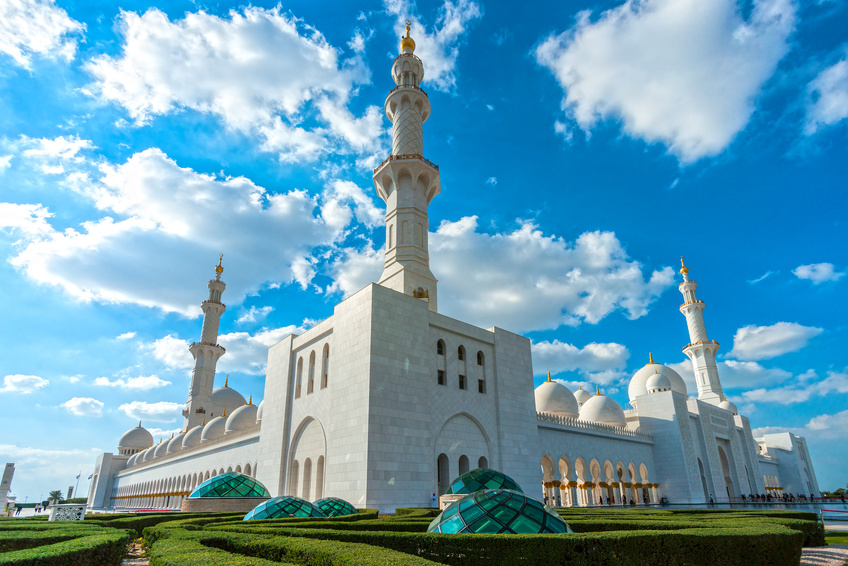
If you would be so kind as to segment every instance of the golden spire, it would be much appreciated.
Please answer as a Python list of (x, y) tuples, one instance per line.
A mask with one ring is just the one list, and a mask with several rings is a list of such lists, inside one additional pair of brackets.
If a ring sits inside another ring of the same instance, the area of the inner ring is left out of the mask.
[(227, 416), (226, 411), (226, 406), (223, 411), (222, 417), (226, 417)]
[(228, 386), (228, 373), (225, 379), (225, 382), (224, 387), (227, 388)]
[(596, 384), (596, 395), (601, 395), (599, 388), (598, 384), (597, 386)]
[(248, 405), (252, 405), (252, 395), (250, 395)]
[(204, 415), (201, 426), (205, 426), (206, 422), (205, 421), (205, 417)]
[(141, 420), (140, 420), (138, 425), (137, 428), (141, 428)]
[(171, 439), (175, 438), (174, 437), (174, 434), (172, 431)]
[(649, 364), (655, 364), (653, 357), (651, 352), (649, 352)]
[(216, 272), (219, 276), (222, 272), (223, 274), (224, 269), (222, 265), (223, 254), (220, 254), (219, 261), (219, 262), (215, 269)]
[(681, 257), (681, 262), (682, 268), (680, 269), (680, 273), (683, 274), (688, 274), (689, 270), (685, 265), (684, 260), (682, 254)]
[(410, 37), (411, 21), (406, 19), (406, 36), (401, 39), (400, 45), (400, 49), (401, 53), (412, 53), (415, 48), (415, 41)]
[(552, 381), (551, 377), (551, 373), (552, 372), (548, 371), (547, 381), (550, 382)]

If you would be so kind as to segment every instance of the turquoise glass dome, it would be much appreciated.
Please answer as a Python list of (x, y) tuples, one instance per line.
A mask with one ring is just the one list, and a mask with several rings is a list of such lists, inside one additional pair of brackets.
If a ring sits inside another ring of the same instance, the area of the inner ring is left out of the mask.
[(519, 485), (511, 478), (500, 472), (490, 469), (482, 469), (478, 468), (470, 471), (460, 476), (452, 482), (445, 494), (470, 494), (483, 489), (504, 489), (523, 492)]
[(282, 496), (273, 498), (261, 503), (246, 515), (243, 520), (253, 520), (298, 517), (327, 517), (327, 515), (317, 506), (310, 502), (300, 498), (291, 496)]
[(198, 497), (269, 497), (269, 494), (264, 486), (252, 477), (236, 472), (230, 472), (213, 477), (203, 482), (193, 490), (189, 497), (193, 498)]
[(333, 517), (358, 514), (359, 512), (351, 503), (339, 498), (332, 497), (328, 498), (323, 498), (313, 503), (325, 513), (327, 517)]
[(548, 509), (540, 502), (520, 492), (507, 489), (485, 489), (466, 496), (448, 507), (432, 521), (428, 528), (428, 532), (435, 533), (537, 534), (552, 533), (568, 533), (572, 532), (563, 519), (553, 511)]

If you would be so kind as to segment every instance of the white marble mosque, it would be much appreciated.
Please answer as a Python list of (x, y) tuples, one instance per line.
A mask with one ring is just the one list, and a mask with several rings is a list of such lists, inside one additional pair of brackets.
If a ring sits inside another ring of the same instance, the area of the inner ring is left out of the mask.
[(805, 439), (786, 432), (754, 439), (749, 422), (723, 394), (715, 359), (719, 344), (708, 338), (703, 318), (704, 302), (696, 297), (697, 285), (683, 265), (680, 287), (690, 342), (682, 349), (691, 360), (697, 389), (691, 396), (682, 377), (671, 368), (651, 361), (633, 375), (628, 388), (630, 409), (626, 410), (599, 390), (574, 392), (551, 378), (534, 390), (530, 340), (499, 328), (481, 329), (437, 312), (437, 280), (430, 270), (428, 250), (428, 205), (440, 191), (439, 168), (423, 157), (423, 124), (431, 113), (427, 94), (419, 87), (425, 70), (407, 30), (391, 72), (396, 85), (385, 101), (385, 114), (393, 122), (392, 153), (374, 172), (374, 185), (386, 205), (386, 249), (383, 276), (336, 305), (333, 315), (299, 335), (290, 335), (269, 349), (263, 401), (256, 405), (228, 385), (214, 388), (216, 364), (226, 350), (217, 344), (219, 320), (225, 311), (221, 261), (209, 285), (200, 340), (189, 346), (195, 362), (181, 433), (157, 444), (141, 423), (119, 438), (117, 451), (98, 456), (88, 498), (89, 509), (176, 508), (202, 480), (233, 470), (258, 478), (273, 496), (294, 494), (310, 501), (327, 496), (341, 497), (357, 506), (391, 512), (398, 507), (430, 507), (433, 493), (442, 494), (454, 478), (471, 469), (492, 467), (512, 477), (531, 495), (562, 506), (657, 503), (663, 497), (673, 503), (702, 503), (752, 493), (819, 492)]

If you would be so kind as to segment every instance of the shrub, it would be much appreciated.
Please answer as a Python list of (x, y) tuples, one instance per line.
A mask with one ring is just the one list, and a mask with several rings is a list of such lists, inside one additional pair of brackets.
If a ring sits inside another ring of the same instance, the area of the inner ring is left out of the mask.
[[(58, 534), (63, 529), (53, 529), (33, 532), (43, 535), (42, 544), (19, 550), (14, 550), (0, 554), (0, 565), (9, 566), (89, 566), (93, 565), (114, 566), (120, 565), (128, 543), (133, 539), (128, 532), (117, 529), (95, 529), (65, 531), (72, 538), (59, 542), (55, 542), (56, 537), (63, 536)], [(26, 531), (18, 531), (16, 535), (24, 535)], [(36, 542), (30, 537), (29, 543)]]

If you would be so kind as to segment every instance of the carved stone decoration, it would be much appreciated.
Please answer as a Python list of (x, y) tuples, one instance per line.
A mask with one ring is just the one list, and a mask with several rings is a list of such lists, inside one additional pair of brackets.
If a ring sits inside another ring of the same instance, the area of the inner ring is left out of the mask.
[(86, 506), (85, 504), (62, 504), (58, 505), (50, 505), (50, 512), (49, 521), (81, 521), (84, 519)]

